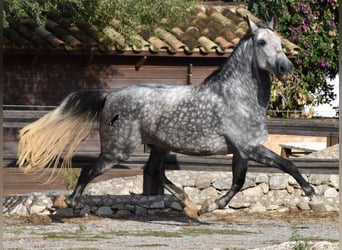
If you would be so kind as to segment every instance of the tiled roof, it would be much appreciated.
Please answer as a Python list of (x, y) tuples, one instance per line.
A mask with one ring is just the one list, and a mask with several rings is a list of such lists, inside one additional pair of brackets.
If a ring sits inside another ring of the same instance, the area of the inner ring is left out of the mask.
[[(57, 17), (52, 14), (48, 14), (44, 28), (39, 26), (31, 20), (26, 20), (19, 22), (10, 17), (7, 19), (10, 25), (5, 29), (3, 34), (4, 40), (3, 46), (5, 50), (40, 50), (89, 53), (89, 51), (103, 53), (152, 53), (154, 54), (164, 52), (171, 54), (180, 53), (188, 55), (198, 54), (205, 55), (211, 53), (220, 54), (230, 54), (241, 38), (247, 31), (248, 27), (244, 18), (247, 14), (255, 23), (261, 21), (246, 9), (243, 5), (229, 4), (218, 6), (199, 5), (191, 11), (187, 26), (181, 27), (176, 26), (168, 31), (161, 26), (157, 28), (152, 32), (142, 30), (128, 42), (121, 33), (115, 30), (115, 25), (109, 24), (101, 30), (92, 24), (88, 23), (72, 23), (68, 19)], [(286, 39), (283, 39), (284, 50), (287, 55), (296, 55), (300, 48)]]

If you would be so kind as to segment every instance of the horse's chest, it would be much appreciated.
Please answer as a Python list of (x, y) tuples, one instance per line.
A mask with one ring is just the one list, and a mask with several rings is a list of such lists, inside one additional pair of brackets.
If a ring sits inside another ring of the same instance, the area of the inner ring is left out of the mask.
[(257, 109), (256, 107), (244, 106), (240, 106), (235, 109), (230, 111), (228, 116), (226, 116), (224, 124), (224, 129), (226, 132), (229, 139), (236, 145), (249, 145), (251, 144), (256, 145), (262, 143), (266, 138), (267, 134), (267, 130), (265, 113), (265, 109)]

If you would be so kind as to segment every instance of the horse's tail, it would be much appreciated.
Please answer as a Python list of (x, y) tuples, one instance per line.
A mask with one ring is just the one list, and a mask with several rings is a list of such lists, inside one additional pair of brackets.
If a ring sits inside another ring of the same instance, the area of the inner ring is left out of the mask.
[(88, 91), (90, 92), (75, 92), (66, 97), (57, 108), (36, 121), (26, 126), (20, 130), (20, 136), (18, 152), (18, 165), (26, 171), (30, 171), (52, 166), (54, 169), (60, 164), (60, 158), (63, 157), (61, 168), (67, 167), (71, 167), (71, 158), (78, 144), (89, 134), (94, 122), (96, 122), (103, 108), (107, 94), (103, 92)]

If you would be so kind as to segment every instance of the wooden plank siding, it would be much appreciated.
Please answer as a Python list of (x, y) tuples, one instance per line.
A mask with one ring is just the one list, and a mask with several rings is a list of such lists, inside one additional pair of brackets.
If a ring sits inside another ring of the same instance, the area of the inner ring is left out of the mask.
[(4, 58), (5, 63), (4, 66), (4, 105), (39, 105), (44, 106), (57, 105), (70, 93), (74, 91), (85, 90), (98, 90), (111, 91), (131, 84), (144, 83), (159, 83), (175, 85), (183, 85), (188, 84), (188, 65), (192, 65), (191, 84), (198, 84), (213, 71), (217, 69), (219, 63), (223, 61), (221, 57), (213, 63), (205, 63), (199, 59), (163, 58), (148, 58), (145, 64), (138, 70), (135, 69), (135, 65), (141, 57), (122, 57), (110, 59), (107, 56), (101, 59), (94, 59), (89, 63), (89, 58), (83, 57), (68, 57), (63, 60), (55, 56), (42, 56), (37, 59), (28, 56), (17, 60), (21, 62), (19, 63), (12, 58)]
[[(224, 61), (224, 57), (209, 58), (175, 57), (170, 56), (148, 57), (144, 65), (137, 70), (135, 68), (136, 63), (140, 60), (142, 56), (98, 56), (34, 55), (4, 55), (4, 128), (3, 132), (4, 144), (4, 167), (15, 166), (18, 142), (18, 133), (20, 128), (38, 118), (58, 104), (71, 92), (82, 90), (95, 90), (114, 91), (124, 86), (139, 83), (160, 83), (176, 85), (183, 85), (188, 84), (190, 79), (192, 84), (199, 84)], [(231, 171), (231, 157), (220, 156), (206, 157), (193, 157), (176, 154), (172, 154), (167, 165), (168, 169)], [(54, 186), (37, 186), (35, 175), (27, 176), (13, 168), (5, 168), (4, 185), (5, 192), (15, 192), (16, 188), (25, 191), (35, 191)], [(79, 145), (74, 159), (75, 167), (81, 167), (93, 162), (100, 150), (98, 132), (95, 128), (86, 140)], [(97, 180), (141, 173), (144, 165), (148, 158), (148, 154), (144, 153), (144, 148), (142, 144), (129, 160), (121, 165), (121, 169), (111, 170), (102, 177), (95, 179)], [(294, 133), (299, 130), (303, 133), (318, 133), (325, 131), (324, 136), (334, 136), (338, 134), (338, 125), (325, 125), (316, 130), (308, 128), (308, 124), (301, 124), (295, 129), (282, 120), (274, 120), (269, 123), (270, 133)], [(310, 160), (302, 162), (295, 162), (303, 172), (338, 173), (338, 161), (320, 161)], [(249, 167), (251, 171), (274, 172), (279, 170), (251, 162)], [(59, 178), (55, 184), (59, 188), (62, 182)], [(192, 65), (190, 73), (189, 65)]]

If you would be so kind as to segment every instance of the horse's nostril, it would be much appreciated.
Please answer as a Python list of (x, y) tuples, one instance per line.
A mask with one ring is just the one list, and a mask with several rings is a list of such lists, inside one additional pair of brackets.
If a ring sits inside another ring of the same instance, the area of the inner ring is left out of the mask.
[(278, 73), (284, 75), (284, 74), (288, 74), (292, 72), (292, 64), (290, 63), (281, 63), (280, 65), (279, 63), (278, 72)]

